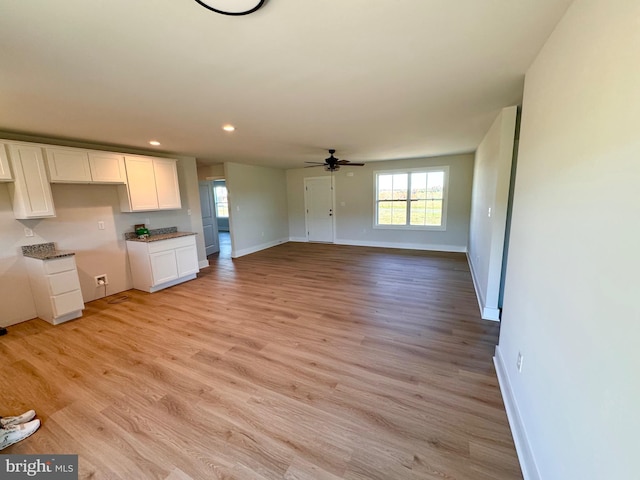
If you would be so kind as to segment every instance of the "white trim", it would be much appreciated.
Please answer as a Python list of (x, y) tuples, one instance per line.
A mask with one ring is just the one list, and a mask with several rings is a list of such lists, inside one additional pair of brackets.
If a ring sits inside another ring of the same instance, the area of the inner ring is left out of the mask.
[(384, 242), (375, 242), (359, 241), (344, 239), (336, 239), (334, 243), (336, 244), (358, 246), (390, 248), (431, 251), (466, 253), (467, 249), (467, 246), (449, 245), (427, 244), (404, 243)]
[(482, 319), (486, 320), (495, 321), (500, 321), (500, 316), (501, 310), (498, 308), (484, 307), (481, 311), (481, 315)]
[(495, 351), (494, 363), (499, 384), (509, 423), (524, 479), (525, 480), (540, 480), (540, 476), (526, 431), (515, 398), (501, 351), (498, 344)]
[(485, 320), (500, 321), (501, 310), (497, 308), (488, 307), (484, 306), (484, 301), (482, 298), (482, 293), (478, 285), (476, 276), (470, 256), (467, 251), (467, 258), (472, 280), (478, 303), (479, 309), (481, 314), (481, 318)]
[(304, 237), (289, 237), (289, 241), (292, 242), (308, 242), (308, 238)]
[(210, 266), (208, 260), (204, 259), (206, 260), (200, 261), (199, 262), (199, 268), (201, 269), (206, 268)]
[(249, 248), (236, 251), (232, 251), (231, 258), (237, 258), (263, 250), (270, 248), (289, 241), (288, 238), (283, 238), (278, 240), (257, 245)]

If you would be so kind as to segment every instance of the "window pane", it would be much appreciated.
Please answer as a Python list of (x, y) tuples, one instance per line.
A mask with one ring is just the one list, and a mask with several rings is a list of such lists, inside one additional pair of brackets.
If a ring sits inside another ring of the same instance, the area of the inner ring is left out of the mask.
[(406, 225), (407, 207), (407, 201), (396, 201), (392, 203), (393, 214), (392, 215), (392, 225)]
[[(404, 173), (402, 174), (396, 174), (392, 175), (393, 179), (393, 200), (407, 200), (408, 178), (408, 174)], [(404, 208), (406, 209), (406, 204)]]
[[(427, 198), (427, 172), (420, 172), (416, 173), (411, 173), (411, 199), (423, 199)], [(412, 207), (413, 208), (415, 204), (411, 203)]]
[(428, 193), (427, 198), (434, 198), (441, 199), (443, 198), (444, 182), (444, 172), (430, 172), (428, 176), (427, 185), (427, 191)]
[(393, 175), (378, 175), (378, 200), (389, 200), (392, 198), (393, 182)]
[(382, 225), (406, 225), (407, 203), (406, 201), (382, 201), (378, 203), (378, 213), (377, 224)]
[(411, 225), (426, 225), (426, 219), (427, 215), (426, 206), (427, 202), (428, 201), (424, 200), (411, 201), (410, 222)]
[(392, 225), (393, 208), (392, 207), (394, 202), (386, 201), (378, 202), (378, 213), (377, 224), (382, 225)]
[(425, 225), (436, 226), (440, 226), (442, 223), (442, 199), (436, 199), (432, 200), (426, 200), (426, 221)]

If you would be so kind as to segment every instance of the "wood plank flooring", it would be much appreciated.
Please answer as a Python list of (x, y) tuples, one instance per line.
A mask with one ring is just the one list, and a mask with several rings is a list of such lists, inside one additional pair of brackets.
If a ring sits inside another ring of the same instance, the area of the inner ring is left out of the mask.
[(522, 479), (492, 362), (499, 325), (480, 319), (465, 255), (330, 245), (289, 243), (234, 260), (214, 257), (196, 280), (153, 294), (130, 291), (88, 304), (83, 318), (54, 327), (38, 319), (10, 327), (8, 336), (0, 337), (2, 372), (1, 413), (7, 415), (34, 407), (44, 424), (35, 435), (1, 453), (79, 453), (81, 479), (287, 479), (370, 479), (507, 480)]

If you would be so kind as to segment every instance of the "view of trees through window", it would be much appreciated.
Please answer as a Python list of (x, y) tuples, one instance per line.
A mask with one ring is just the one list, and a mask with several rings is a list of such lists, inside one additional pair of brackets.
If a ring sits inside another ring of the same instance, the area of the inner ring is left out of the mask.
[(226, 186), (218, 184), (214, 184), (214, 190), (216, 209), (216, 213), (217, 217), (221, 217), (225, 218), (229, 216), (228, 199), (228, 194)]
[(377, 173), (377, 198), (376, 225), (421, 226), (442, 226), (445, 177), (445, 171), (422, 171), (420, 172), (386, 173)]

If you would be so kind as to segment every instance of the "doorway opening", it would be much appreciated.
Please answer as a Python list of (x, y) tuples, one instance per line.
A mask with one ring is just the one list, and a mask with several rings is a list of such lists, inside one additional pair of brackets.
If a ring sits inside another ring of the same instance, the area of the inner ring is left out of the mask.
[(229, 212), (228, 193), (226, 187), (226, 183), (224, 179), (217, 179), (213, 180), (207, 180), (199, 182), (200, 196), (205, 246), (207, 258), (214, 255), (220, 258), (231, 258), (231, 247), (229, 221)]

